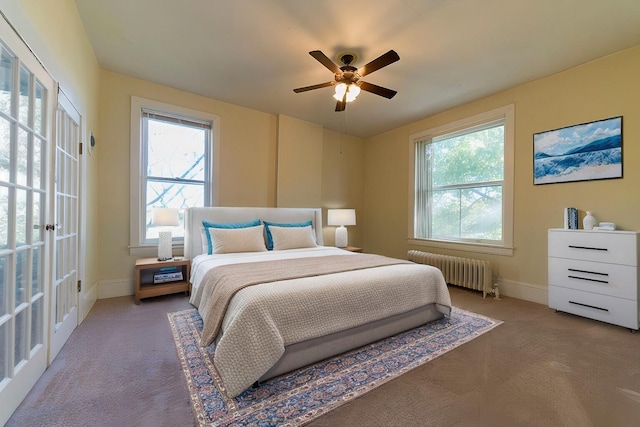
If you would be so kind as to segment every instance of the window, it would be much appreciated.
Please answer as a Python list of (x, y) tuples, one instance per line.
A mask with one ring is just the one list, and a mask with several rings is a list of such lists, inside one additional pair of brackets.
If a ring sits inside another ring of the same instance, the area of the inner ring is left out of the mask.
[(513, 145), (513, 105), (496, 110), (411, 136), (412, 160), (412, 199), (410, 229), (410, 239), (413, 244), (508, 255), (512, 255)]
[(153, 224), (152, 213), (154, 208), (174, 208), (179, 210), (180, 225), (171, 230), (174, 241), (182, 242), (184, 234), (183, 209), (190, 207), (211, 206), (217, 202), (217, 179), (214, 178), (217, 140), (216, 133), (218, 128), (217, 117), (212, 115), (132, 96), (131, 113), (132, 136), (131, 140), (132, 180), (138, 177), (137, 182), (132, 181), (131, 208), (131, 245), (133, 254), (137, 248), (157, 244), (159, 227)]

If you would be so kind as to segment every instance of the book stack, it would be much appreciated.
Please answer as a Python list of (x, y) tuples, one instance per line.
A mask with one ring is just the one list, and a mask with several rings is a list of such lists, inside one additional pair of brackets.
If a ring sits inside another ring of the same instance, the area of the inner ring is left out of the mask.
[(563, 221), (563, 225), (565, 229), (579, 229), (578, 223), (579, 225), (578, 216), (578, 209), (573, 207), (565, 207), (564, 210)]
[(183, 279), (182, 269), (177, 266), (173, 266), (171, 267), (165, 267), (161, 268), (156, 272), (154, 273), (153, 282), (155, 284), (159, 284), (177, 281), (182, 281)]

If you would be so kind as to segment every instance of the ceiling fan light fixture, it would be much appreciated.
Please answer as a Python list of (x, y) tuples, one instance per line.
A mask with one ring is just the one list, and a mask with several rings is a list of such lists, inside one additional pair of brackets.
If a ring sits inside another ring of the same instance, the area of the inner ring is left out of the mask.
[(343, 101), (346, 91), (346, 102), (350, 102), (354, 101), (359, 94), (360, 93), (360, 89), (357, 85), (353, 84), (348, 85), (344, 83), (341, 83), (335, 86), (335, 94), (332, 96), (338, 101)]

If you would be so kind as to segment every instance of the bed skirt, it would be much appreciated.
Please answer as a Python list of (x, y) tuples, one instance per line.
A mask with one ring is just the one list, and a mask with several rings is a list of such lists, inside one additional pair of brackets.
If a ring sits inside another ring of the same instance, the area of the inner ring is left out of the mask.
[(260, 377), (259, 381), (263, 381), (308, 365), (371, 343), (390, 336), (406, 331), (443, 317), (442, 311), (448, 311), (448, 307), (440, 306), (440, 312), (437, 308), (438, 304), (434, 303), (404, 313), (346, 330), (294, 344), (285, 347), (285, 352), (276, 364)]

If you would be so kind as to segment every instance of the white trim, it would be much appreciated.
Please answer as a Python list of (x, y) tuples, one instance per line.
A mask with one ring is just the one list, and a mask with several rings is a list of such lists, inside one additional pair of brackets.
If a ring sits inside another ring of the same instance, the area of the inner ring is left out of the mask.
[(212, 122), (212, 134), (211, 161), (210, 168), (211, 176), (206, 178), (211, 180), (211, 190), (210, 199), (213, 206), (219, 204), (219, 187), (220, 161), (219, 157), (220, 149), (220, 118), (212, 114), (144, 98), (131, 96), (130, 125), (130, 249), (130, 255), (135, 255), (147, 252), (142, 248), (157, 248), (156, 244), (150, 245), (141, 244), (145, 241), (141, 224), (140, 212), (145, 208), (140, 183), (144, 169), (142, 153), (140, 149), (142, 141), (142, 112), (143, 108), (159, 111), (165, 111), (171, 114), (182, 115)]
[(97, 291), (98, 299), (102, 299), (125, 296), (134, 295), (135, 291), (135, 282), (131, 279), (116, 279), (112, 280), (107, 280), (99, 281), (97, 287)]
[(497, 283), (500, 295), (516, 298), (548, 306), (548, 287), (540, 285), (524, 282), (515, 281), (501, 278), (497, 278)]
[(444, 241), (428, 239), (421, 239), (412, 238), (408, 239), (408, 244), (423, 247), (430, 247), (453, 250), (468, 252), (507, 256), (513, 256), (514, 250), (515, 249), (501, 246), (472, 243), (464, 243)]
[[(514, 175), (515, 123), (515, 104), (510, 104), (492, 110), (414, 134), (409, 137), (409, 160), (408, 227), (408, 235), (409, 243), (421, 246), (429, 246), (464, 251), (512, 256), (514, 251), (513, 246)], [(415, 186), (415, 147), (416, 143), (427, 138), (433, 138), (443, 134), (454, 132), (483, 123), (504, 118), (505, 122), (504, 134), (505, 138), (505, 149), (503, 188), (503, 245), (490, 245), (468, 242), (453, 242), (425, 239), (418, 239), (414, 238)]]

